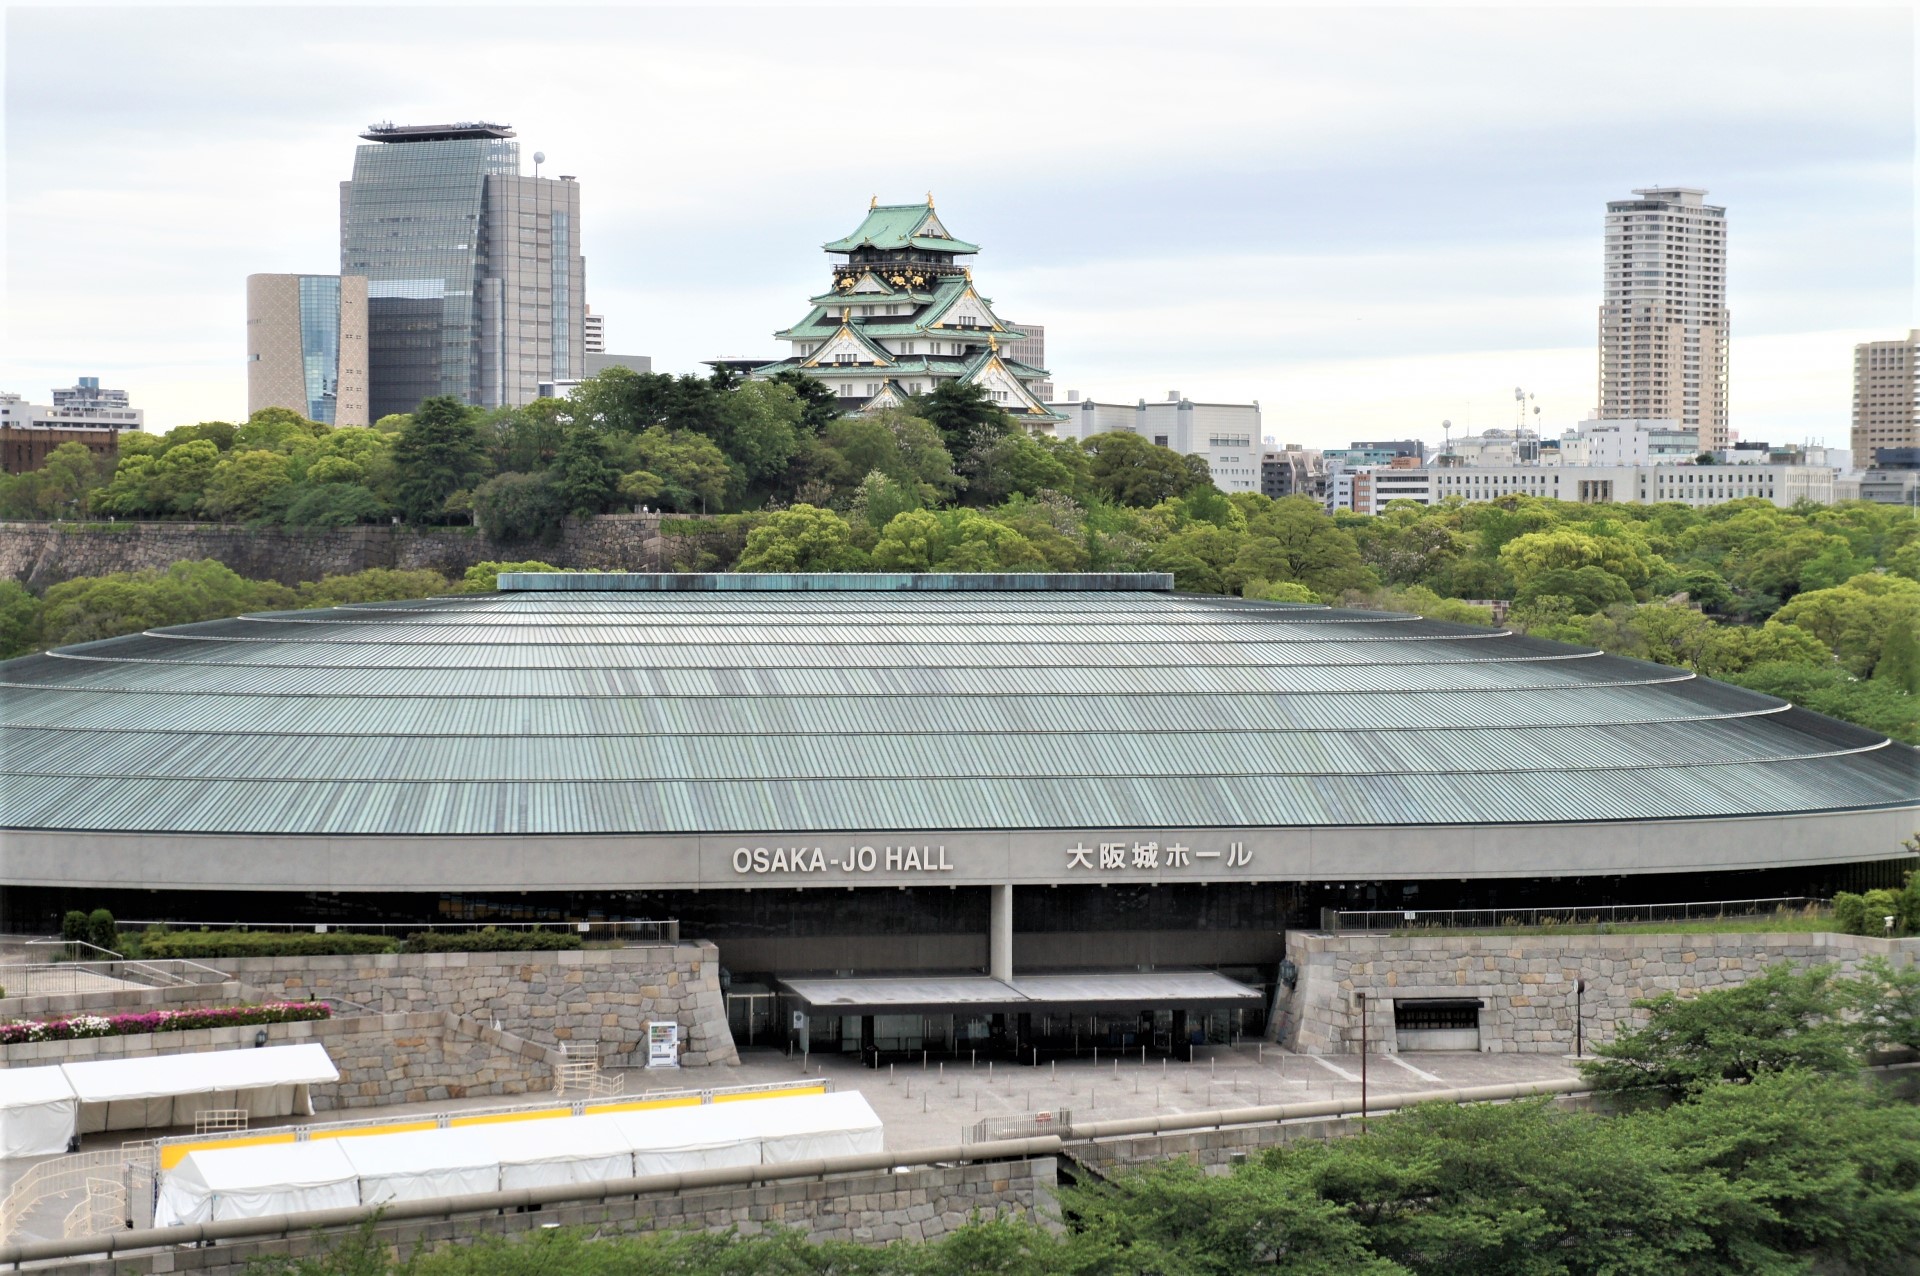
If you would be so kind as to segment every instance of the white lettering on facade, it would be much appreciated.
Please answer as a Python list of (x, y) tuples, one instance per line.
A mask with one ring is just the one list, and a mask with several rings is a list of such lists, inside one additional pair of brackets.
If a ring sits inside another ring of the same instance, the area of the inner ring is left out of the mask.
[(1130, 842), (1099, 842), (1095, 848), (1080, 842), (1065, 849), (1067, 871), (1082, 870), (1098, 873), (1127, 869), (1152, 871), (1188, 869), (1194, 860), (1224, 860), (1224, 867), (1245, 868), (1253, 863), (1253, 853), (1241, 842), (1228, 843), (1226, 850), (1212, 849), (1195, 850), (1177, 842), (1139, 841)]
[(835, 872), (846, 874), (873, 874), (883, 866), (887, 872), (945, 873), (955, 871), (944, 845), (923, 846), (909, 845), (878, 848), (871, 846), (849, 846), (844, 856), (829, 856), (823, 847), (739, 847), (731, 855), (733, 872), (742, 875), (792, 874), (811, 875)]

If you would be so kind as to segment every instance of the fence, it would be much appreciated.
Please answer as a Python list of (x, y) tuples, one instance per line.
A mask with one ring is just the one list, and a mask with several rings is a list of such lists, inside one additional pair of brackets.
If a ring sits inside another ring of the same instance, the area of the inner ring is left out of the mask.
[(1040, 1111), (1012, 1117), (997, 1117), (981, 1121), (963, 1130), (963, 1144), (968, 1146), (1012, 1139), (1026, 1139), (1053, 1135), (1063, 1138), (1071, 1137), (1073, 1129), (1072, 1110), (1062, 1108), (1050, 1111)]
[(678, 919), (510, 921), (473, 920), (460, 922), (406, 923), (360, 922), (218, 922), (124, 919), (116, 923), (121, 930), (153, 928), (374, 934), (402, 936), (439, 930), (470, 931), (478, 929), (572, 931), (588, 939), (612, 939), (635, 943), (677, 943), (680, 935)]
[[(92, 1184), (109, 1178), (121, 1185), (122, 1215), (110, 1225), (115, 1228), (135, 1226), (136, 1216), (124, 1212), (128, 1201), (151, 1199), (150, 1185), (157, 1159), (151, 1142), (126, 1143), (120, 1148), (60, 1156), (34, 1165), (15, 1182), (4, 1199), (0, 1199), (0, 1243), (15, 1237), (25, 1219), (48, 1200), (84, 1190), (93, 1196)], [(87, 1211), (82, 1217), (91, 1217), (95, 1206), (85, 1203), (74, 1212)]]
[(1579, 905), (1540, 908), (1321, 910), (1321, 929), (1334, 934), (1346, 931), (1471, 930), (1532, 927), (1717, 920), (1825, 908), (1829, 902), (1816, 897), (1777, 897), (1756, 899), (1651, 904)]
[(10, 997), (59, 995), (122, 990), (133, 988), (162, 988), (226, 983), (234, 976), (187, 959), (121, 960), (86, 960), (12, 963), (0, 965), (0, 985)]

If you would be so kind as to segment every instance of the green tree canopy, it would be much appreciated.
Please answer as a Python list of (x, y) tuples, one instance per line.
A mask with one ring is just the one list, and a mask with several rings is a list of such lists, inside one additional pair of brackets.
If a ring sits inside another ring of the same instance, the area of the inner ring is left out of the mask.
[(866, 566), (866, 556), (854, 545), (850, 526), (835, 512), (803, 504), (773, 513), (750, 532), (736, 570), (774, 572), (827, 572), (860, 570)]
[(449, 396), (426, 399), (400, 434), (393, 448), (397, 503), (409, 523), (431, 523), (448, 521), (447, 502), (457, 492), (469, 490), (485, 471), (485, 456), (474, 412)]
[(1153, 506), (1211, 483), (1210, 471), (1204, 457), (1184, 456), (1127, 431), (1113, 431), (1084, 440), (1081, 446), (1091, 459), (1087, 479), (1090, 488), (1114, 503), (1132, 506)]

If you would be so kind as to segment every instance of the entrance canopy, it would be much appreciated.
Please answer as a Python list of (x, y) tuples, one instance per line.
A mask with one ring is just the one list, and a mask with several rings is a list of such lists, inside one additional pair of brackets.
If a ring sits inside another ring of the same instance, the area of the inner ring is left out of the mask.
[(1196, 1011), (1262, 1007), (1265, 998), (1258, 990), (1207, 970), (1023, 975), (1003, 981), (983, 975), (789, 978), (779, 981), (779, 988), (818, 1016), (924, 1014), (1075, 1013), (1117, 1013), (1180, 1009)]

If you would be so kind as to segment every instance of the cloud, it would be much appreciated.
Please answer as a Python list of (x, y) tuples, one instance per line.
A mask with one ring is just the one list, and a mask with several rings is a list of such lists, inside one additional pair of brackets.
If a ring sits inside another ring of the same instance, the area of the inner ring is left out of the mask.
[[(7, 19), (8, 254), (0, 385), (38, 395), (84, 371), (119, 377), (160, 424), (244, 411), (243, 280), (248, 272), (337, 269), (337, 188), (367, 121), (502, 118), (583, 185), (589, 296), (616, 347), (679, 371), (721, 353), (766, 353), (826, 277), (819, 245), (854, 225), (869, 195), (911, 200), (931, 188), (957, 231), (986, 245), (975, 273), (1012, 317), (1046, 324), (1058, 383), (1121, 398), (1171, 389), (1301, 407), (1302, 420), (1435, 421), (1528, 384), (1572, 417), (1589, 405), (1603, 201), (1660, 181), (1704, 185), (1729, 206), (1735, 340), (1774, 342), (1751, 360), (1735, 347), (1735, 426), (1824, 431), (1855, 332), (1905, 330), (1913, 315), (1913, 20), (1904, 9), (982, 8), (892, 4), (881, 8), (393, 7), (377, 11), (307, 6), (13, 8)], [(73, 51), (85, 50), (86, 91), (74, 92)]]

